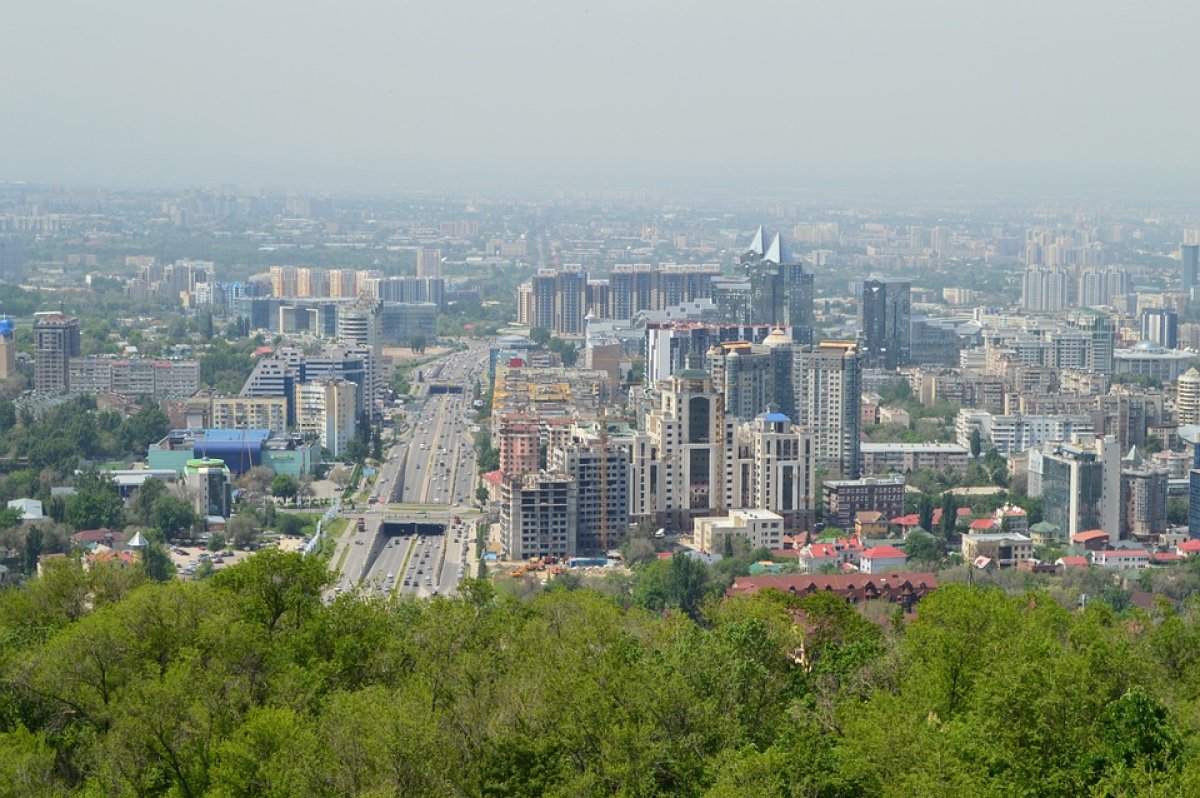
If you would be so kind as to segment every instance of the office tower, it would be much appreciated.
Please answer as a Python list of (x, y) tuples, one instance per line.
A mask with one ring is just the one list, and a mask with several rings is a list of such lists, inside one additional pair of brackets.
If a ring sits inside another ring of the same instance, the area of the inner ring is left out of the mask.
[(1101, 528), (1117, 538), (1121, 530), (1121, 469), (1119, 443), (1112, 436), (1080, 436), (1077, 443), (1047, 442), (1029, 452), (1029, 495), (1043, 498), (1045, 521), (1058, 527), (1067, 539), (1082, 531)]
[(502, 420), (498, 432), (501, 479), (515, 478), (538, 471), (541, 466), (540, 461), (540, 428), (536, 420), (529, 418), (510, 418)]
[[(1176, 386), (1176, 399), (1175, 403), (1177, 424), (1181, 426), (1190, 425), (1200, 425), (1200, 371), (1193, 367), (1179, 377)], [(1200, 447), (1196, 448), (1200, 451)]]
[(1124, 539), (1135, 538), (1142, 540), (1155, 539), (1168, 528), (1167, 514), (1168, 496), (1168, 472), (1164, 469), (1156, 468), (1143, 458), (1134, 446), (1121, 462), (1121, 507), (1122, 511), (1120, 537)]
[(9, 319), (0, 319), (0, 380), (8, 380), (16, 375), (15, 353), (16, 351), (13, 322)]
[(1111, 305), (1115, 297), (1131, 293), (1131, 283), (1127, 271), (1117, 268), (1093, 268), (1084, 269), (1079, 275), (1078, 294), (1078, 305), (1082, 307), (1097, 307)]
[(1178, 324), (1178, 314), (1174, 308), (1147, 308), (1142, 311), (1141, 326), (1141, 340), (1155, 342), (1168, 349), (1176, 349), (1179, 343)]
[(1191, 290), (1200, 284), (1200, 244), (1182, 244), (1180, 248), (1181, 258), (1181, 283), (1183, 293), (1190, 296)]
[(598, 441), (574, 441), (566, 445), (554, 448), (551, 452), (549, 465), (552, 472), (569, 475), (575, 478), (577, 501), (576, 537), (576, 552), (581, 555), (602, 555), (619, 544), (629, 527), (629, 485), (630, 457), (627, 449), (613, 443), (602, 444)]
[(69, 366), (71, 358), (80, 355), (80, 335), (78, 319), (56, 312), (40, 312), (34, 314), (35, 371), (34, 390), (38, 393), (66, 393), (69, 389)]
[(860, 475), (861, 381), (863, 355), (854, 342), (823, 341), (815, 347), (795, 352), (793, 358), (793, 386), (796, 397), (794, 419), (812, 433), (817, 466), (827, 468), (846, 478), (855, 479)]
[(1065, 272), (1057, 269), (1048, 269), (1038, 266), (1030, 266), (1025, 271), (1022, 282), (1022, 305), (1027, 311), (1037, 313), (1051, 313), (1063, 310), (1067, 305), (1067, 276)]
[(297, 431), (308, 436), (317, 438), (330, 457), (337, 459), (344, 455), (347, 447), (354, 435), (356, 427), (357, 386), (352, 382), (340, 378), (299, 383), (297, 404)]
[(184, 481), (195, 512), (203, 519), (213, 517), (228, 518), (230, 514), (230, 498), (229, 472), (222, 459), (203, 457), (186, 461), (184, 472)]
[(780, 234), (776, 233), (769, 246), (764, 248), (764, 230), (760, 225), (748, 250), (743, 254), (740, 266), (749, 279), (749, 303), (750, 321), (790, 328), (793, 340), (800, 343), (811, 343), (813, 322), (813, 275), (806, 272), (802, 264), (790, 252)]
[(892, 370), (909, 363), (911, 352), (911, 313), (910, 282), (901, 280), (884, 280), (872, 279), (864, 282), (859, 312), (860, 335), (867, 366)]
[(416, 275), (419, 277), (438, 277), (442, 276), (442, 253), (440, 249), (436, 248), (418, 248), (416, 255)]
[(519, 561), (537, 557), (569, 558), (576, 555), (578, 511), (578, 484), (573, 476), (542, 471), (501, 482), (501, 537), (506, 559)]

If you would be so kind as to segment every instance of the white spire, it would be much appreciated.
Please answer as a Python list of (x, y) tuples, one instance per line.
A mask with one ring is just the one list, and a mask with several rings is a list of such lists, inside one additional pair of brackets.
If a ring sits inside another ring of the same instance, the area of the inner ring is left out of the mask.
[(757, 229), (755, 236), (746, 254), (755, 254), (761, 256), (764, 254), (764, 230), (761, 224)]
[(791, 252), (785, 243), (780, 233), (776, 233), (772, 240), (771, 244), (763, 258), (765, 260), (780, 265), (794, 263)]

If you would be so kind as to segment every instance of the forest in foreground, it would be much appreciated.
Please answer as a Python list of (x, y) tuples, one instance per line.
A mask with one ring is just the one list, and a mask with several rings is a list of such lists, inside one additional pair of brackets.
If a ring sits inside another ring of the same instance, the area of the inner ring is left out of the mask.
[(771, 591), (707, 604), (696, 613), (638, 610), (591, 589), (552, 588), (530, 600), (496, 594), (487, 582), (468, 582), (462, 598), (386, 603), (342, 597), (326, 607), (321, 597), (328, 576), (321, 561), (268, 550), (203, 582), (146, 583), (131, 569), (98, 567), (89, 572), (62, 561), (22, 588), (0, 591), (0, 797), (13, 796), (738, 796), (1167, 796), (1200, 795), (1200, 609), (1115, 612), (1103, 602), (1073, 611), (1036, 592), (1014, 598), (995, 588), (948, 585), (924, 599), (914, 617), (879, 625), (828, 593), (801, 599)]

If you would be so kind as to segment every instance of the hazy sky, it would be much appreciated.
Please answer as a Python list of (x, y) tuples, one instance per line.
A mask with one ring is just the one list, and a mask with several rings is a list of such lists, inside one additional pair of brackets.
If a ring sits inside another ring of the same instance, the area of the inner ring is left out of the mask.
[(16, 0), (5, 5), (0, 53), (0, 179), (151, 184), (235, 182), (373, 188), (461, 181), (631, 179), (686, 175), (700, 182), (771, 171), (774, 180), (840, 179), (1164, 178), (1195, 179), (1200, 171), (1199, 4), (1185, 0), (1133, 3), (1108, 0), (950, 0), (787, 2), (680, 0), (474, 0), (470, 2), (197, 0)]

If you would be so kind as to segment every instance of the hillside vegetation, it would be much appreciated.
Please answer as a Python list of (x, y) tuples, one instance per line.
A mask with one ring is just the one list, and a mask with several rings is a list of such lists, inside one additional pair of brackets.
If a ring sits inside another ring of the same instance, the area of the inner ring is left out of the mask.
[(495, 594), (486, 582), (467, 583), (464, 598), (382, 604), (345, 597), (324, 606), (325, 566), (314, 560), (268, 550), (201, 583), (144, 583), (133, 569), (83, 571), (62, 561), (21, 589), (0, 592), (0, 796), (738, 796), (1170, 796), (1199, 794), (1200, 616), (1197, 610), (1117, 613), (1102, 603), (1074, 612), (1037, 593), (1013, 598), (996, 589), (950, 585), (925, 599), (915, 618), (877, 625), (831, 594), (799, 599), (774, 592), (706, 604), (694, 617), (674, 609), (651, 614), (590, 590), (551, 589), (529, 601)]

